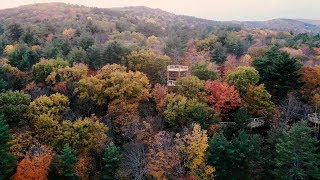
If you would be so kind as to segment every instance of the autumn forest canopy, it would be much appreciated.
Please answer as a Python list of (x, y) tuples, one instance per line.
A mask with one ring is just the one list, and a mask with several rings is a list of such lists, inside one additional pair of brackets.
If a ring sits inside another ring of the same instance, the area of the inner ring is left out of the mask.
[[(30, 5), (11, 9), (0, 10), (0, 179), (125, 179), (316, 179), (320, 179), (320, 149), (319, 145), (320, 103), (320, 34), (306, 29), (251, 28), (238, 24), (226, 23), (176, 15), (156, 9), (136, 7), (105, 9), (55, 3)], [(180, 65), (188, 68), (183, 74), (175, 75), (174, 83), (169, 85), (168, 77), (172, 75), (168, 70), (169, 65)]]

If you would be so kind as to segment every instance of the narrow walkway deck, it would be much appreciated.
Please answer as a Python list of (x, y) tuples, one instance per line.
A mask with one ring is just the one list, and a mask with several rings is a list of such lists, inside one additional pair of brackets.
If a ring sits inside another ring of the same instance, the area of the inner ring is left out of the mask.
[[(260, 117), (258, 118), (250, 118), (250, 123), (247, 125), (251, 128), (255, 128), (258, 127), (263, 126), (265, 125), (265, 121), (266, 117)], [(220, 122), (216, 125), (218, 125), (218, 127), (222, 127), (233, 126), (237, 124), (234, 122)]]

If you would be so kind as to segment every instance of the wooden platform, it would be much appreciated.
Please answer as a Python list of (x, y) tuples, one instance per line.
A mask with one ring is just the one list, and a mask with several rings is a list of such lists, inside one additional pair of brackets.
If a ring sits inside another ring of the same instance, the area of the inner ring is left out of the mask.
[(258, 118), (250, 118), (251, 122), (249, 123), (249, 127), (254, 128), (261, 126), (264, 126), (265, 125), (265, 121), (266, 117), (260, 117)]
[[(250, 124), (249, 122), (248, 127), (253, 128), (254, 128), (258, 127), (263, 126), (265, 125), (265, 121), (266, 117), (261, 117), (257, 118), (250, 118)], [(218, 125), (218, 127), (222, 127), (233, 126), (237, 124), (234, 122), (220, 122), (216, 125)]]
[(188, 66), (176, 65), (171, 65), (167, 66), (167, 86), (176, 86), (176, 81), (180, 78), (186, 76), (189, 69)]

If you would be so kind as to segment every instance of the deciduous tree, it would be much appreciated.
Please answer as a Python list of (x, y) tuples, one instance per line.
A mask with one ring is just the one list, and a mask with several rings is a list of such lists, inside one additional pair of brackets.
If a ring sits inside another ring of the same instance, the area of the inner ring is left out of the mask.
[(157, 55), (152, 52), (153, 51), (145, 50), (141, 50), (139, 51), (134, 51), (129, 54), (126, 58), (126, 64), (129, 70), (136, 71), (140, 71), (146, 74), (148, 77), (151, 83), (154, 84), (158, 82), (161, 83), (165, 81), (165, 74), (166, 68), (169, 64), (171, 60), (168, 56), (162, 55)]
[(200, 125), (198, 124), (193, 124), (190, 129), (185, 129), (182, 134), (177, 134), (176, 137), (177, 150), (179, 151), (183, 160), (182, 160), (184, 167), (185, 167), (190, 171), (188, 172), (190, 175), (194, 175), (203, 176), (203, 172), (199, 171), (202, 170), (200, 169), (206, 166), (206, 161), (205, 156), (207, 148), (209, 147), (208, 142), (207, 132), (206, 130), (202, 130)]
[(218, 73), (211, 69), (210, 70), (207, 64), (203, 63), (198, 63), (194, 64), (191, 68), (192, 74), (193, 75), (197, 77), (201, 80), (205, 80), (203, 81), (210, 80), (216, 80), (218, 77)]
[(0, 93), (0, 114), (3, 115), (5, 120), (11, 125), (16, 125), (20, 122), (23, 117), (23, 116), (27, 109), (29, 102), (30, 104), (31, 99), (30, 95), (26, 94), (22, 92), (15, 91), (15, 92), (12, 91), (8, 91), (4, 93)]
[(36, 99), (32, 102), (30, 104), (28, 108), (27, 115), (31, 121), (33, 120), (42, 114), (44, 114), (51, 115), (59, 120), (60, 119), (63, 112), (67, 112), (69, 109), (69, 101), (68, 97), (65, 96), (58, 93), (48, 96), (41, 96)]
[(271, 96), (265, 89), (264, 85), (262, 84), (258, 86), (250, 85), (249, 85), (242, 100), (243, 100), (243, 107), (247, 110), (250, 115), (257, 116), (264, 116), (272, 113), (275, 107), (272, 101), (271, 100)]
[(249, 85), (255, 85), (259, 80), (259, 74), (257, 70), (256, 70), (252, 67), (245, 66), (241, 66), (239, 67), (227, 74), (226, 81), (231, 85), (235, 86), (241, 93), (245, 93), (246, 90)]
[(69, 65), (70, 64), (66, 61), (60, 58), (56, 59), (49, 59), (51, 60), (42, 59), (36, 64), (32, 66), (32, 71), (33, 79), (37, 82), (45, 83), (45, 81), (47, 77), (50, 73), (56, 69), (63, 68)]
[(147, 99), (150, 95), (150, 85), (147, 77), (143, 73), (139, 72), (133, 72), (131, 71), (127, 72), (120, 70), (111, 71), (112, 69), (109, 70), (106, 68), (114, 65), (108, 65), (101, 69), (95, 77), (90, 77), (84, 78), (79, 81), (78, 85), (75, 90), (76, 93), (80, 95), (78, 96), (83, 99), (89, 99), (93, 101), (99, 105), (102, 105), (116, 99), (120, 99), (125, 101), (138, 102)]
[(95, 117), (90, 118), (79, 119), (74, 122), (67, 121), (63, 121), (61, 126), (58, 130), (58, 135), (55, 142), (55, 146), (62, 148), (63, 145), (67, 143), (75, 150), (79, 153), (87, 153), (91, 151), (102, 152), (103, 149), (108, 139), (107, 135), (108, 127), (101, 122), (97, 121)]
[(175, 93), (186, 97), (191, 99), (193, 98), (197, 98), (201, 100), (203, 100), (205, 82), (199, 79), (198, 77), (194, 76), (186, 76), (188, 77), (183, 77), (178, 79), (174, 90)]
[(308, 95), (312, 95), (316, 93), (316, 92), (320, 92), (320, 66), (313, 66), (315, 67), (309, 66), (303, 66), (300, 70), (301, 76), (300, 80), (305, 83), (304, 84), (301, 88), (301, 92), (304, 94)]
[(239, 96), (239, 92), (233, 87), (235, 86), (231, 86), (224, 82), (214, 81), (207, 81), (206, 83), (206, 87), (205, 87), (208, 97), (207, 96), (207, 101), (208, 105), (223, 116), (241, 105), (241, 100)]
[(48, 148), (44, 147), (39, 147), (39, 149), (33, 151), (36, 151), (34, 152), (29, 152), (26, 156), (18, 165), (17, 170), (13, 177), (14, 180), (27, 179), (42, 179), (46, 180), (48, 175), (51, 162), (53, 157), (52, 153)]
[(180, 165), (181, 161), (180, 155), (179, 155), (177, 150), (176, 150), (173, 138), (172, 138), (168, 132), (164, 131), (161, 131), (155, 135), (150, 139), (149, 144), (149, 150), (146, 156), (146, 159), (148, 163), (146, 169), (147, 167), (147, 173), (157, 179), (166, 179), (172, 177), (174, 177), (174, 174), (178, 173), (176, 168)]

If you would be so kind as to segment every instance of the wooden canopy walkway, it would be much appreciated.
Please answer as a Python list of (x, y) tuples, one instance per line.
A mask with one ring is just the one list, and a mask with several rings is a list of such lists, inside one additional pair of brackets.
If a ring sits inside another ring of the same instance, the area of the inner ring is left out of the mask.
[(265, 125), (265, 121), (266, 117), (260, 117), (258, 118), (250, 118), (251, 122), (249, 123), (249, 127), (254, 128), (258, 127), (263, 126)]
[[(265, 124), (266, 117), (260, 117), (258, 118), (250, 118), (250, 124), (249, 122), (248, 127), (252, 128), (256, 128), (262, 126), (266, 125)], [(218, 127), (222, 127), (233, 126), (237, 124), (234, 122), (220, 122), (216, 125), (218, 125)]]

